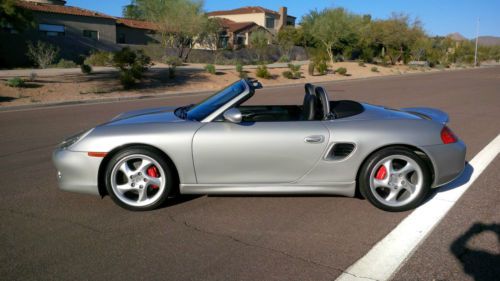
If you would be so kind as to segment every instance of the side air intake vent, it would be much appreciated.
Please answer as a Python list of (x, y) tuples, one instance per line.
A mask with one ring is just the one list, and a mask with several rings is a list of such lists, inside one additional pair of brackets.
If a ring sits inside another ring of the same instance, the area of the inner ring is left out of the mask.
[(338, 143), (333, 146), (329, 155), (329, 159), (332, 160), (341, 160), (348, 157), (354, 150), (355, 146), (354, 144), (350, 143)]

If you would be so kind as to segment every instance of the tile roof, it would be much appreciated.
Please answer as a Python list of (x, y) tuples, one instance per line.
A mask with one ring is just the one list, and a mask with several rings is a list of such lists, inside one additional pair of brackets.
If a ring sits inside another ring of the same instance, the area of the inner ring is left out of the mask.
[(222, 27), (227, 29), (231, 32), (237, 32), (257, 25), (256, 23), (252, 22), (235, 22), (231, 20), (223, 18), (219, 18), (218, 20), (219, 22)]
[(114, 17), (101, 13), (97, 12), (76, 7), (60, 5), (56, 5), (40, 3), (33, 2), (17, 1), (16, 5), (20, 7), (34, 11), (62, 14), (81, 16), (94, 17), (101, 18), (114, 19)]
[[(261, 7), (262, 6), (246, 6), (248, 7), (244, 7), (231, 10), (227, 10), (215, 11), (207, 13), (208, 16), (214, 16), (231, 15), (244, 14), (265, 13), (277, 15), (279, 15), (279, 13), (275, 11)], [(288, 15), (290, 17), (294, 17), (289, 15)]]
[(132, 28), (140, 29), (153, 30), (158, 30), (158, 26), (155, 23), (146, 21), (137, 20), (121, 18), (117, 18), (116, 20), (117, 24), (119, 24)]

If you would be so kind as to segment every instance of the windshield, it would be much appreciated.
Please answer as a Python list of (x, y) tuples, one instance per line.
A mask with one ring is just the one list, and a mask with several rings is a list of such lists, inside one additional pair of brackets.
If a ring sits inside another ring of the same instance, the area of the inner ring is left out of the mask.
[(188, 107), (183, 107), (185, 110), (184, 114), (182, 114), (182, 108), (180, 108), (175, 112), (180, 111), (178, 115), (183, 115), (182, 117), (192, 120), (201, 121), (222, 106), (244, 92), (246, 88), (244, 81), (239, 81), (222, 90), (209, 97), (196, 105)]

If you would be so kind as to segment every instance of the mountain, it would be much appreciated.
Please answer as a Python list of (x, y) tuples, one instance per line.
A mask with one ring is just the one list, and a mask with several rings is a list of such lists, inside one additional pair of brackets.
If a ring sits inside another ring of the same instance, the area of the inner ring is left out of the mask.
[(479, 36), (479, 39), (478, 44), (482, 46), (500, 46), (500, 37), (492, 36)]
[(448, 37), (453, 40), (456, 41), (463, 41), (468, 40), (468, 39), (459, 33), (457, 32), (449, 34), (445, 37)]

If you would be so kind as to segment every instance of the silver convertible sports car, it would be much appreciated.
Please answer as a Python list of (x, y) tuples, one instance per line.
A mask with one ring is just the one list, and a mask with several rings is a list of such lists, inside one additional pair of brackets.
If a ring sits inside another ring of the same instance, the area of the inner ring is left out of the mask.
[(452, 181), (464, 170), (466, 147), (446, 125), (449, 117), (444, 112), (429, 108), (394, 109), (346, 100), (330, 101), (324, 88), (306, 84), (303, 105), (244, 105), (262, 86), (258, 81), (240, 80), (197, 104), (173, 108), (163, 107), (123, 113), (110, 121), (65, 140), (54, 150), (53, 157), (60, 189), (103, 196), (108, 195), (119, 205), (130, 210), (149, 210), (160, 207), (172, 194), (326, 194), (364, 197), (378, 208), (389, 211), (402, 211), (414, 208), (424, 200), (431, 189)]

